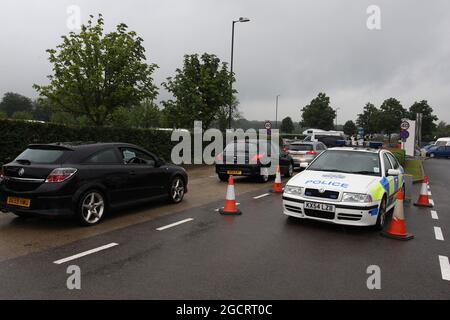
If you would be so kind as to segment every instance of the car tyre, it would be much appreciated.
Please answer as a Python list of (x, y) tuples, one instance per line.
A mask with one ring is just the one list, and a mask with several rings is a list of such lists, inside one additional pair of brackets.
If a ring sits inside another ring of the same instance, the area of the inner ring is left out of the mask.
[(269, 175), (268, 173), (266, 174), (259, 174), (261, 175), (257, 176), (257, 180), (261, 183), (267, 183), (269, 180)]
[(180, 176), (175, 176), (171, 181), (169, 185), (168, 193), (169, 197), (169, 201), (172, 203), (180, 203), (183, 199), (185, 192), (185, 183), (182, 177)]
[(387, 224), (387, 218), (388, 214), (387, 209), (387, 202), (386, 197), (383, 197), (383, 198), (380, 204), (379, 211), (377, 216), (377, 220), (375, 226), (374, 226), (376, 230), (380, 231), (384, 229)]
[(92, 226), (99, 223), (102, 219), (104, 217), (107, 206), (107, 202), (105, 197), (102, 192), (95, 189), (90, 190), (85, 192), (80, 198), (78, 202), (77, 207), (76, 217), (79, 223), (84, 226)]
[(227, 182), (229, 178), (230, 177), (226, 174), (218, 174), (219, 179), (223, 182)]
[(293, 163), (290, 163), (287, 169), (285, 174), (283, 175), (288, 178), (293, 176), (294, 171), (294, 167)]

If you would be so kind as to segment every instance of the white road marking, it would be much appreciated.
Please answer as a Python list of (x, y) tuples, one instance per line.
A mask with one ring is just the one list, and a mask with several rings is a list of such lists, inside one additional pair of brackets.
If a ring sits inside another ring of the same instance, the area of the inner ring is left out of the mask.
[(118, 245), (118, 243), (112, 243), (99, 247), (86, 251), (73, 255), (69, 257), (58, 260), (53, 262), (55, 264), (60, 264), (77, 259), (85, 256), (94, 253), (113, 247)]
[(430, 186), (428, 185), (427, 184), (427, 189), (430, 190)]
[(253, 199), (259, 199), (264, 197), (270, 195), (270, 193), (266, 193), (258, 196), (253, 197)]
[(428, 191), (428, 195), (431, 196), (432, 195), (431, 191)]
[(178, 225), (194, 220), (193, 218), (188, 218), (183, 220), (182, 220), (168, 225), (157, 228), (156, 230), (161, 231)]
[(444, 241), (444, 239), (441, 228), (439, 227), (434, 227), (434, 231), (436, 240)]
[(218, 176), (214, 175), (210, 175), (212, 176), (209, 176), (209, 178), (216, 178)]
[(429, 203), (433, 206), (434, 206), (434, 201), (431, 199), (429, 199)]
[(445, 280), (450, 281), (450, 267), (449, 258), (445, 256), (439, 256), (440, 267), (441, 269), (442, 279)]
[(437, 212), (433, 210), (431, 210), (431, 213), (432, 219), (438, 220), (439, 219), (438, 216)]

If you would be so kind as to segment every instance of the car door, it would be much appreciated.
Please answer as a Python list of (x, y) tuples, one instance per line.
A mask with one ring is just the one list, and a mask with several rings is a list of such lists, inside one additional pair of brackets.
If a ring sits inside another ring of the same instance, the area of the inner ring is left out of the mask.
[(390, 206), (394, 201), (394, 195), (396, 191), (395, 181), (393, 176), (388, 175), (388, 173), (389, 169), (393, 169), (392, 165), (388, 157), (387, 153), (383, 153), (382, 158), (383, 156), (384, 171), (384, 175), (388, 182), (388, 191), (387, 189), (388, 196), (388, 200), (387, 205)]
[[(397, 193), (398, 190), (402, 188), (403, 184), (403, 175), (398, 175), (400, 176), (393, 176), (394, 182), (395, 193)], [(396, 158), (392, 154), (388, 153), (386, 153), (392, 165), (392, 168), (396, 170), (400, 170), (401, 168), (400, 164)]]
[(165, 193), (167, 184), (167, 169), (157, 166), (157, 158), (153, 155), (143, 150), (131, 147), (120, 147), (119, 150), (122, 156), (124, 164), (128, 170), (129, 174), (129, 178), (127, 188), (133, 195), (130, 197), (135, 200), (140, 200), (150, 198)]

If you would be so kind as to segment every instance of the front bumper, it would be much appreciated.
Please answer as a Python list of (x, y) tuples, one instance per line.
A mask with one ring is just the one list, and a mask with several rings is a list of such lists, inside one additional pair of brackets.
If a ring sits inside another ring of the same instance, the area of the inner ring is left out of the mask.
[[(283, 194), (283, 213), (287, 215), (299, 218), (316, 220), (331, 223), (343, 225), (364, 226), (371, 226), (376, 224), (378, 213), (379, 203), (375, 202), (367, 204), (346, 203), (307, 199), (297, 196)], [(335, 213), (330, 213), (316, 210), (306, 209), (304, 207), (304, 202), (311, 202), (329, 204), (335, 206)]]

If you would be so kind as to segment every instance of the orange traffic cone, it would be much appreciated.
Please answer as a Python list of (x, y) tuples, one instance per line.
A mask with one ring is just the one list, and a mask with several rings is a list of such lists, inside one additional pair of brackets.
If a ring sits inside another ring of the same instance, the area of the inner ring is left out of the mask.
[(429, 202), (428, 189), (428, 178), (426, 175), (422, 183), (420, 194), (417, 202), (413, 204), (416, 206), (427, 207), (433, 207), (433, 205)]
[(276, 177), (274, 182), (273, 185), (271, 192), (276, 193), (281, 193), (283, 192), (282, 187), (280, 171), (280, 167), (281, 166), (277, 165), (276, 173)]
[(231, 174), (229, 177), (225, 202), (225, 206), (224, 207), (219, 209), (220, 214), (227, 215), (240, 215), (241, 211), (237, 208), (236, 203), (235, 197), (234, 182), (233, 177)]
[(415, 237), (411, 234), (407, 233), (406, 228), (404, 217), (404, 211), (403, 202), (404, 198), (403, 191), (399, 190), (397, 194), (397, 200), (395, 205), (392, 219), (386, 231), (382, 231), (380, 235), (390, 238), (400, 240), (410, 240)]

